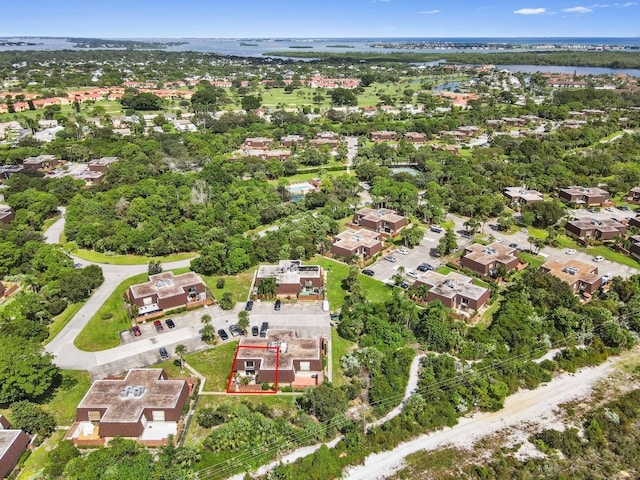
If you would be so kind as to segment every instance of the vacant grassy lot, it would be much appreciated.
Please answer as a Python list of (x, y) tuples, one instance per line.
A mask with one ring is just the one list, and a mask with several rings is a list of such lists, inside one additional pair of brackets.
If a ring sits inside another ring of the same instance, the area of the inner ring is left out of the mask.
[(608, 260), (612, 261), (635, 268), (640, 269), (640, 264), (634, 259), (619, 252), (612, 250), (605, 246), (596, 246), (590, 247), (585, 251), (590, 254), (596, 256), (600, 255), (604, 257)]
[(55, 416), (57, 425), (62, 426), (68, 426), (72, 425), (75, 419), (77, 406), (85, 395), (91, 385), (91, 380), (87, 371), (81, 370), (64, 370), (62, 373), (62, 380), (61, 384), (53, 395), (51, 400), (43, 407)]
[[(317, 256), (312, 259), (310, 263), (322, 266), (328, 273), (327, 277), (328, 289), (328, 297), (333, 311), (337, 311), (342, 307), (345, 298), (348, 294), (342, 285), (342, 281), (347, 278), (349, 270), (349, 266), (321, 256)], [(378, 302), (382, 302), (391, 298), (392, 292), (395, 287), (389, 286), (379, 281), (364, 275), (359, 275), (360, 284), (370, 300)]]
[(47, 454), (59, 444), (67, 432), (63, 430), (58, 430), (53, 433), (51, 437), (44, 441), (42, 445), (33, 452), (26, 461), (23, 469), (20, 474), (19, 478), (22, 480), (37, 480), (44, 478), (41, 473), (47, 464)]
[(545, 261), (545, 258), (541, 256), (529, 253), (523, 252), (519, 252), (517, 256), (521, 260), (525, 262), (529, 263), (529, 268), (534, 270), (539, 268)]
[[(74, 341), (75, 346), (80, 349), (86, 351), (98, 351), (112, 348), (120, 344), (120, 338), (118, 332), (130, 328), (131, 324), (127, 313), (125, 309), (123, 297), (125, 291), (132, 285), (147, 281), (148, 277), (148, 273), (142, 273), (126, 280), (121, 283), (107, 300), (98, 310), (90, 320)], [(176, 274), (181, 274), (190, 270), (187, 268), (171, 270)]]
[[(257, 266), (233, 276), (203, 276), (202, 278), (213, 293), (218, 301), (226, 291), (233, 293), (233, 302), (239, 302), (246, 301), (248, 297), (251, 285)], [(224, 280), (224, 288), (218, 288), (217, 285), (219, 280)]]
[(165, 263), (188, 259), (196, 257), (198, 253), (192, 252), (179, 253), (162, 257), (148, 257), (133, 255), (117, 255), (111, 256), (90, 250), (82, 249), (78, 249), (71, 252), (76, 256), (85, 260), (99, 263), (119, 265), (142, 265), (147, 264), (152, 261), (158, 261)]
[(354, 348), (356, 344), (339, 336), (337, 331), (334, 327), (332, 330), (332, 349), (333, 381), (333, 385), (339, 386), (349, 381), (347, 379), (343, 374), (341, 366), (340, 359)]

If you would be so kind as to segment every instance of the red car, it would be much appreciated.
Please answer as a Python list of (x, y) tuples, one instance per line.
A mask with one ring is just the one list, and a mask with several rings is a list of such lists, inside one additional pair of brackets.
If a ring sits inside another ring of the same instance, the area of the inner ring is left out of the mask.
[(155, 322), (154, 320), (154, 326), (157, 332), (159, 333), (164, 331), (164, 328), (161, 321), (160, 320), (156, 320)]
[(141, 330), (139, 326), (135, 326), (131, 329), (135, 337), (140, 336), (142, 334)]

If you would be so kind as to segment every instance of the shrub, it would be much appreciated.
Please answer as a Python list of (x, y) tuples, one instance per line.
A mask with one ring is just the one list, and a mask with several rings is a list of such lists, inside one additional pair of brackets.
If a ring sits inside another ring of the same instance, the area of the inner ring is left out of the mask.
[(216, 288), (219, 289), (223, 289), (225, 285), (225, 279), (223, 278), (219, 278), (216, 283)]

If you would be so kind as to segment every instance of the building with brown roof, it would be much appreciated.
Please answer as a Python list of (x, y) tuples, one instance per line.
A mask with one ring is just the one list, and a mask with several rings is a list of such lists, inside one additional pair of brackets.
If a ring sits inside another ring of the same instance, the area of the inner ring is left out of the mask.
[(76, 423), (70, 430), (66, 438), (72, 440), (75, 445), (96, 445), (116, 436), (134, 439), (143, 442), (166, 444), (169, 435), (176, 436), (181, 413), (189, 395), (189, 387), (186, 380), (169, 380), (162, 369), (131, 369), (123, 379), (106, 379), (95, 381), (78, 406), (76, 414)]
[(422, 144), (426, 143), (427, 139), (427, 138), (426, 134), (421, 133), (417, 132), (407, 132), (404, 134), (404, 138), (409, 142), (415, 144)]
[(30, 442), (30, 437), (24, 431), (17, 429), (10, 429), (10, 424), (4, 416), (0, 415), (0, 478), (5, 478), (9, 476), (18, 463), (19, 459), (26, 450)]
[(12, 207), (5, 205), (0, 204), (0, 223), (8, 224), (9, 223), (15, 218), (15, 213)]
[(509, 200), (509, 206), (513, 207), (518, 206), (526, 205), (544, 200), (543, 194), (535, 190), (529, 190), (524, 185), (520, 187), (507, 187), (504, 192)]
[(250, 378), (250, 383), (257, 385), (264, 383), (276, 384), (276, 370), (278, 385), (291, 386), (295, 388), (302, 388), (321, 384), (323, 380), (322, 351), (323, 338), (297, 338), (293, 330), (273, 330), (269, 328), (267, 338), (243, 337), (240, 341), (233, 369), (236, 382), (236, 390), (241, 390), (239, 379), (244, 376)]
[(381, 251), (383, 247), (383, 243), (381, 233), (363, 229), (356, 230), (352, 229), (347, 229), (335, 236), (331, 249), (331, 253), (335, 256), (347, 259), (348, 258), (354, 256), (361, 258), (369, 258), (375, 255)]
[(195, 272), (189, 272), (179, 275), (175, 275), (171, 272), (164, 272), (159, 274), (149, 276), (149, 281), (129, 287), (126, 295), (131, 302), (138, 306), (138, 311), (140, 315), (153, 312), (187, 305), (206, 300), (206, 294), (204, 282)]
[(629, 193), (626, 198), (626, 201), (632, 203), (640, 203), (640, 186), (636, 187), (633, 187), (629, 192)]
[(118, 157), (103, 157), (99, 159), (94, 159), (88, 162), (88, 170), (95, 172), (103, 172), (107, 170), (109, 166), (118, 161)]
[(304, 143), (304, 137), (300, 135), (295, 135), (291, 134), (293, 135), (289, 135), (281, 137), (280, 141), (281, 145), (286, 146), (298, 146)]
[(637, 259), (638, 258), (640, 258), (640, 235), (636, 235), (634, 236), (630, 236), (629, 239), (631, 243), (629, 250), (630, 254)]
[(249, 149), (253, 150), (258, 149), (269, 149), (272, 142), (273, 142), (273, 138), (261, 137), (251, 137), (244, 140), (242, 148), (245, 149)]
[(371, 140), (375, 142), (390, 141), (394, 141), (398, 140), (398, 133), (394, 131), (371, 131), (370, 136)]
[(465, 248), (463, 255), (461, 258), (460, 263), (463, 267), (467, 268), (480, 275), (484, 275), (495, 276), (502, 267), (505, 273), (517, 267), (519, 260), (517, 256), (516, 249), (500, 243), (495, 242), (489, 245), (473, 244)]
[(490, 299), (491, 295), (490, 291), (486, 288), (475, 285), (470, 277), (454, 272), (450, 272), (447, 276), (433, 271), (429, 271), (420, 275), (414, 285), (426, 285), (430, 288), (426, 300), (428, 302), (438, 300), (442, 302), (444, 306), (452, 309), (463, 310), (478, 310)]
[(40, 155), (36, 157), (30, 157), (23, 160), (23, 165), (24, 169), (29, 170), (44, 170), (53, 168), (58, 165), (59, 161), (55, 155)]
[(566, 223), (566, 231), (568, 235), (575, 238), (584, 239), (591, 238), (604, 241), (610, 240), (619, 235), (624, 235), (627, 230), (627, 225), (621, 223), (616, 220), (610, 219), (597, 220), (589, 218), (585, 218), (580, 220), (574, 220)]
[(316, 300), (322, 298), (324, 286), (324, 273), (321, 267), (317, 265), (303, 265), (300, 260), (281, 260), (278, 265), (260, 265), (257, 271), (255, 281), (255, 286), (256, 290), (262, 281), (269, 278), (274, 278), (277, 286), (276, 295), (280, 297), (294, 297), (303, 300)]
[(609, 200), (610, 196), (610, 193), (598, 187), (593, 187), (571, 186), (559, 190), (559, 198), (569, 203), (580, 205), (601, 205)]
[(592, 294), (601, 286), (601, 277), (598, 273), (598, 268), (594, 266), (575, 260), (571, 260), (564, 263), (553, 261), (549, 261), (545, 263), (540, 267), (541, 271), (550, 273), (568, 284), (573, 292), (577, 294), (581, 294), (585, 293)]
[(20, 173), (25, 169), (22, 165), (5, 165), (0, 167), (0, 182), (3, 182), (9, 179), (12, 175)]
[(364, 208), (355, 213), (352, 221), (353, 225), (359, 226), (372, 231), (393, 235), (397, 234), (406, 224), (406, 217), (399, 215), (394, 210), (383, 208), (378, 209)]

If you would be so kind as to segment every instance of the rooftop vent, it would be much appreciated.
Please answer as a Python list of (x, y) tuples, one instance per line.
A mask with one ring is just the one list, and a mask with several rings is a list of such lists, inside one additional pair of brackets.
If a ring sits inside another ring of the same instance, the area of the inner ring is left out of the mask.
[(132, 387), (132, 393), (134, 398), (140, 398), (144, 394), (146, 389), (145, 388), (144, 386), (134, 386), (136, 387)]

